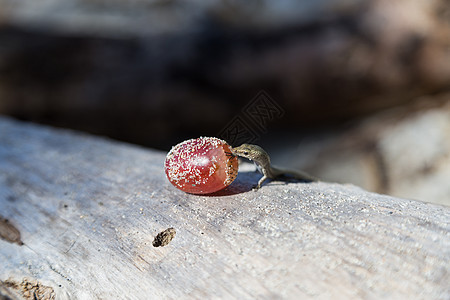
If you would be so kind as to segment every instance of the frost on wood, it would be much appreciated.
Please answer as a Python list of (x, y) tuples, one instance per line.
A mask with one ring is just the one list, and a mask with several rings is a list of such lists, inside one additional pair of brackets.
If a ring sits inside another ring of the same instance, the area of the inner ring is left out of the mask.
[[(230, 186), (212, 196), (189, 195), (171, 186), (164, 173), (165, 153), (154, 151), (75, 133), (0, 118), (0, 212), (19, 232), (23, 246), (0, 239), (0, 280), (19, 282), (24, 278), (32, 278), (53, 289), (57, 299), (103, 298), (114, 299), (124, 295), (136, 299), (221, 297), (245, 299), (262, 298), (407, 298), (449, 299), (450, 211), (445, 207), (370, 193), (354, 186), (325, 183), (299, 183), (272, 181), (256, 192), (250, 191), (261, 175), (251, 172), (241, 172)], [(176, 228), (176, 238), (166, 247), (153, 247), (152, 243), (157, 232), (170, 227)]]

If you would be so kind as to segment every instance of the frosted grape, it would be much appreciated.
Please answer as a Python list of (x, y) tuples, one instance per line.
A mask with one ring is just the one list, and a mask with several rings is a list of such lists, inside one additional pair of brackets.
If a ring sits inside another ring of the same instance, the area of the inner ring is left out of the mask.
[(220, 139), (212, 137), (199, 137), (201, 138), (187, 140), (173, 147), (166, 157), (165, 164), (165, 172), (170, 182), (179, 189), (188, 193), (197, 194), (206, 194), (215, 192), (221, 190), (231, 184), (237, 176), (238, 168), (238, 162), (237, 158), (231, 154), (230, 147), (226, 142)]

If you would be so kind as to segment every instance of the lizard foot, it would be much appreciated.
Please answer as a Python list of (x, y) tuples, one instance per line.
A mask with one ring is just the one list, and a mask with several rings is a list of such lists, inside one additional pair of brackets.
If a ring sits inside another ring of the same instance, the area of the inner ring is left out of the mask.
[(259, 185), (257, 185), (253, 187), (252, 190), (256, 192), (257, 191), (262, 187)]

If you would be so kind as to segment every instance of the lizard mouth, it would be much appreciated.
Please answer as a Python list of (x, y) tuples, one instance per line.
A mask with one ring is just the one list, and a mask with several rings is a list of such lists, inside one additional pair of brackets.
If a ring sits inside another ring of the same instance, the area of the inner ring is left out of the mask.
[(236, 157), (236, 155), (232, 152), (225, 151), (226, 156), (229, 157)]

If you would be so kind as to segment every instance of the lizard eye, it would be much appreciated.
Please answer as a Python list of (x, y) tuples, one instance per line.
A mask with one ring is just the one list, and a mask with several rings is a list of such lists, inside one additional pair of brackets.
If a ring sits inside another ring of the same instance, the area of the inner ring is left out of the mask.
[(249, 153), (246, 151), (243, 152), (244, 155), (248, 155)]

